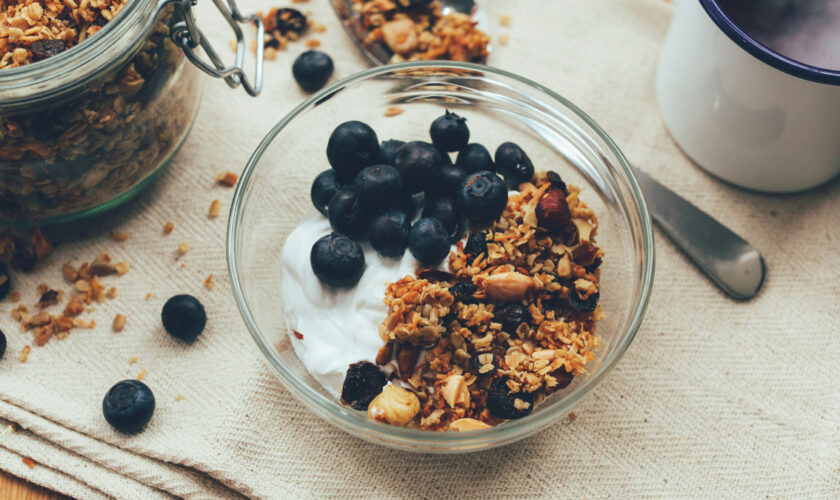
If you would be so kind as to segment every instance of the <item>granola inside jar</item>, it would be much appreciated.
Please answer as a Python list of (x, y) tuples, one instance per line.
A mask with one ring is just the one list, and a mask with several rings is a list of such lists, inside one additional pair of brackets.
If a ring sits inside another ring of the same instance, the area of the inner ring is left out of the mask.
[(196, 44), (184, 40), (184, 18), (191, 15), (182, 4), (167, 0), (99, 0), (95, 2), (55, 2), (51, 0), (12, 0), (0, 14), (0, 210), (0, 221), (35, 224), (73, 220), (112, 208), (140, 191), (172, 158), (187, 135), (196, 113), (200, 94), (199, 72), (186, 55)]

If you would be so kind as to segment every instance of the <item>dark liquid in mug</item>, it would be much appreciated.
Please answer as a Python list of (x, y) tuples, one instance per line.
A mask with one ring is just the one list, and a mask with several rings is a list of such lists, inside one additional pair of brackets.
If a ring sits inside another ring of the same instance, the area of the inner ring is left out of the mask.
[(734, 22), (755, 39), (777, 52), (787, 57), (806, 64), (828, 69), (840, 70), (840, 0), (716, 0), (721, 8)]

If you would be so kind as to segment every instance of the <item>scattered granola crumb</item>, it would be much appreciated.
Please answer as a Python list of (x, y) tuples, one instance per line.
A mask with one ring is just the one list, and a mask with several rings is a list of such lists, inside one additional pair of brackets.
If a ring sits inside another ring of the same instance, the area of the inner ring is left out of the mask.
[(208, 215), (211, 218), (215, 218), (219, 216), (221, 211), (221, 203), (219, 199), (214, 199), (211, 203)]
[(578, 417), (576, 413), (574, 412), (570, 412), (569, 417), (569, 419), (570, 423), (575, 421)]
[(65, 280), (69, 282), (74, 283), (78, 280), (79, 274), (77, 270), (68, 262), (63, 265), (62, 270)]
[(117, 288), (112, 286), (108, 288), (106, 292), (106, 296), (110, 299), (116, 298), (117, 294)]
[(509, 40), (509, 36), (506, 34), (502, 34), (498, 37), (498, 41), (500, 45), (504, 46), (508, 44)]
[(293, 333), (296, 338), (300, 340), (302, 340), (304, 339), (304, 335), (301, 333), (295, 330), (293, 330)]
[(28, 359), (29, 354), (31, 351), (31, 347), (28, 345), (24, 345), (19, 356), (20, 363), (21, 362), (26, 362)]
[(185, 242), (180, 242), (177, 249), (179, 256), (183, 256), (184, 255), (190, 250), (190, 246)]
[(151, 294), (153, 293), (147, 293), (145, 297), (146, 301), (147, 300), (151, 299), (153, 295)]
[(128, 235), (127, 233), (119, 232), (111, 232), (110, 234), (115, 241), (120, 241), (118, 242), (124, 241), (128, 239)]
[(20, 293), (16, 290), (11, 292), (9, 296), (9, 300), (13, 303), (19, 302), (20, 298)]
[(326, 26), (320, 23), (313, 23), (311, 26), (312, 31), (318, 33), (322, 33), (326, 31)]
[(170, 221), (166, 222), (163, 228), (163, 231), (165, 235), (171, 234), (174, 229), (174, 225), (175, 224)]
[(144, 369), (140, 371), (136, 378), (138, 381), (142, 381), (148, 373), (147, 370)]
[(175, 401), (178, 402), (184, 399), (184, 396), (181, 394), (179, 394), (175, 396)]
[(510, 26), (512, 20), (510, 15), (506, 14), (504, 14), (500, 16), (499, 21), (500, 25), (505, 27)]
[(31, 469), (35, 469), (36, 463), (32, 458), (28, 457), (23, 457), (21, 461)]
[(263, 56), (265, 60), (275, 60), (277, 56), (277, 51), (275, 48), (271, 47), (265, 47), (264, 49)]
[(121, 314), (117, 314), (113, 321), (113, 330), (117, 332), (121, 332), (124, 328), (127, 320), (125, 315)]
[(215, 283), (213, 279), (214, 275), (212, 273), (207, 276), (203, 283), (206, 289), (211, 290), (215, 287)]
[(228, 171), (218, 175), (216, 178), (217, 183), (226, 186), (231, 187), (235, 185), (238, 179), (238, 175), (232, 172)]
[(292, 0), (292, 3), (306, 3), (310, 0)]
[(18, 430), (17, 426), (18, 425), (13, 422), (11, 422), (7, 427), (8, 432), (14, 433)]
[(393, 106), (386, 109), (384, 115), (386, 117), (391, 117), (399, 115), (403, 113), (405, 109), (395, 106)]
[(138, 359), (137, 357), (131, 357), (128, 362), (129, 362), (129, 365), (132, 365), (136, 363)]
[(313, 49), (318, 47), (322, 44), (319, 40), (315, 39), (311, 39), (307, 41), (305, 45), (309, 48)]

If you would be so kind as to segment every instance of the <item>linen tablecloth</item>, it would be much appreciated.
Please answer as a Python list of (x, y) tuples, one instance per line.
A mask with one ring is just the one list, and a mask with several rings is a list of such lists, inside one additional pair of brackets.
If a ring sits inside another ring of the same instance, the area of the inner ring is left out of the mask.
[[(11, 302), (0, 302), (0, 326), (10, 343), (0, 368), (0, 469), (53, 489), (81, 498), (390, 497), (550, 497), (577, 498), (691, 496), (730, 498), (840, 496), (840, 359), (838, 299), (840, 292), (840, 200), (837, 181), (807, 193), (787, 196), (760, 195), (724, 185), (695, 167), (670, 139), (658, 114), (654, 96), (654, 70), (673, 6), (661, 0), (485, 0), (495, 35), (508, 34), (508, 45), (497, 44), (490, 63), (544, 84), (578, 104), (608, 132), (631, 161), (748, 239), (764, 253), (769, 272), (762, 292), (750, 302), (734, 302), (723, 295), (658, 231), (655, 287), (645, 320), (632, 346), (611, 374), (571, 417), (522, 442), (491, 451), (457, 456), (414, 455), (362, 442), (321, 421), (288, 394), (263, 363), (233, 303), (224, 256), (225, 216), (209, 220), (206, 213), (213, 198), (229, 207), (232, 190), (213, 185), (216, 173), (240, 170), (259, 141), (277, 120), (305, 96), (291, 80), (291, 62), (306, 46), (298, 42), (267, 63), (263, 95), (256, 100), (217, 81), (206, 81), (197, 124), (173, 164), (153, 187), (118, 211), (77, 228), (84, 238), (66, 234), (54, 253), (32, 274), (14, 276), (24, 304), (33, 304), (38, 282), (61, 286), (62, 263), (88, 261), (101, 251), (132, 264), (130, 273), (114, 281), (119, 295), (90, 314), (101, 325), (34, 348), (25, 364), (16, 356), (31, 339), (10, 316)], [(143, 369), (159, 403), (147, 430), (130, 438), (114, 432), (101, 417), (101, 398), (115, 381), (136, 376)], [(159, 319), (162, 302), (175, 293), (193, 293), (206, 305), (208, 328), (192, 346), (176, 342), (163, 332)], [(346, 76), (367, 66), (345, 36), (326, 0), (294, 5), (309, 10), (327, 32), (311, 34), (335, 60), (337, 78)], [(201, 3), (199, 22), (210, 37), (223, 46), (232, 36), (209, 2)], [(113, 333), (109, 324), (117, 312), (129, 318), (123, 332)], [(268, 2), (238, 0), (244, 11), (270, 8)], [(180, 240), (191, 244), (192, 250), (176, 262), (175, 250)], [(201, 283), (212, 272), (218, 286), (208, 291)], [(114, 242), (109, 231), (127, 232), (128, 241)], [(176, 224), (171, 236), (161, 234), (166, 221)], [(510, 27), (498, 24), (501, 14), (511, 15)], [(295, 203), (308, 203), (306, 192)]]

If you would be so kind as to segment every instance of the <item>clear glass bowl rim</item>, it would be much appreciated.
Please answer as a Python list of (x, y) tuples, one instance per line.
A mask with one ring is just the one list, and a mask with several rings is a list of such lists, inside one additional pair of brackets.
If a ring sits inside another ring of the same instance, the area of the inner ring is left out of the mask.
[[(455, 452), (479, 450), (504, 445), (525, 437), (553, 423), (557, 417), (569, 411), (598, 385), (612, 369), (631, 343), (639, 328), (650, 298), (654, 272), (654, 248), (651, 220), (643, 194), (628, 162), (613, 140), (585, 113), (575, 105), (555, 92), (527, 78), (493, 67), (468, 63), (444, 61), (420, 61), (374, 67), (347, 77), (319, 91), (298, 105), (275, 125), (259, 144), (248, 161), (235, 190), (229, 215), (226, 248), (229, 274), (236, 302), (247, 328), (268, 363), (280, 376), (285, 386), (310, 409), (333, 424), (359, 437), (397, 448), (431, 452)], [(587, 382), (566, 396), (551, 408), (536, 412), (520, 420), (514, 420), (490, 429), (470, 432), (433, 432), (393, 426), (376, 422), (351, 419), (342, 414), (348, 411), (339, 407), (337, 402), (313, 390), (276, 357), (273, 345), (262, 335), (248, 306), (240, 282), (235, 244), (243, 202), (249, 181), (265, 150), (282, 130), (312, 105), (350, 84), (383, 74), (403, 70), (430, 69), (435, 68), (465, 70), (489, 73), (516, 80), (554, 99), (580, 117), (604, 142), (618, 161), (621, 171), (630, 185), (642, 228), (643, 266), (641, 294), (631, 319), (614, 350)]]

